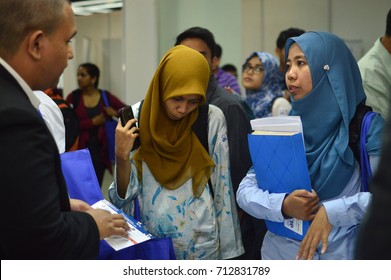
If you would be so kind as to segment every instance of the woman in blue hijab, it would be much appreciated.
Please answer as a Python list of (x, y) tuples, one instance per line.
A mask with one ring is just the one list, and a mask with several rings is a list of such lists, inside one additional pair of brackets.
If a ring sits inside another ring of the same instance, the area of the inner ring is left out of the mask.
[(246, 91), (246, 100), (253, 111), (256, 118), (268, 117), (274, 115), (287, 115), (291, 108), (290, 103), (283, 96), (283, 92), (280, 85), (279, 78), (279, 64), (277, 59), (272, 54), (265, 52), (253, 52), (244, 62), (242, 70), (242, 84)]
[[(291, 94), (292, 109), (290, 115), (301, 117), (306, 155), (313, 193), (302, 190), (297, 190), (289, 194), (283, 193), (268, 193), (259, 188), (252, 168), (240, 185), (237, 196), (239, 206), (255, 217), (283, 223), (284, 218), (290, 217), (312, 221), (310, 227), (302, 241), (286, 238), (267, 231), (261, 251), (263, 259), (353, 259), (354, 247), (358, 228), (372, 195), (361, 190), (361, 171), (349, 146), (349, 124), (355, 114), (356, 107), (366, 99), (357, 62), (344, 42), (334, 34), (323, 32), (308, 32), (298, 37), (290, 38), (286, 44), (286, 79), (287, 87)], [(385, 122), (378, 113), (373, 119), (366, 138), (366, 146), (373, 173), (376, 169), (380, 154), (381, 144), (381, 132)], [(318, 198), (320, 202), (315, 208), (314, 203)]]

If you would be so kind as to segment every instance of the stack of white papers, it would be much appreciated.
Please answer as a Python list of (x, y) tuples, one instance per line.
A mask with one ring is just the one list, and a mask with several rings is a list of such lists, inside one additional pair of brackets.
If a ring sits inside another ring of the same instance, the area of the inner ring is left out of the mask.
[(149, 233), (142, 228), (142, 224), (131, 217), (128, 216), (122, 211), (117, 208), (107, 200), (101, 200), (92, 205), (93, 208), (106, 210), (114, 214), (120, 214), (124, 216), (130, 228), (128, 232), (128, 237), (126, 238), (119, 236), (112, 236), (104, 239), (106, 242), (117, 251), (137, 244), (148, 240), (154, 237)]
[(300, 116), (279, 116), (277, 117), (270, 117), (255, 119), (250, 121), (252, 128), (252, 130), (257, 131), (281, 132), (303, 132), (302, 124)]

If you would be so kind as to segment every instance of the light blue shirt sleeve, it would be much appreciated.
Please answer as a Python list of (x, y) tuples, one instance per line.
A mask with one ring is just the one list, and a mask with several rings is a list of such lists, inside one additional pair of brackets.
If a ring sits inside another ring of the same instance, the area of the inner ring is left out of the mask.
[(237, 193), (237, 202), (241, 209), (242, 209), (254, 217), (260, 219), (264, 219), (277, 222), (283, 222), (284, 218), (281, 211), (282, 204), (286, 193), (270, 193), (259, 188), (258, 185), (254, 169), (255, 168), (251, 167), (247, 174), (240, 184)]
[[(360, 224), (366, 212), (366, 210), (369, 205), (372, 196), (370, 192), (359, 192), (352, 195), (348, 194), (338, 198), (323, 203), (327, 213), (329, 221), (333, 226), (342, 227), (348, 227)], [(361, 188), (361, 178), (359, 175), (361, 171), (357, 167), (355, 173), (350, 181), (347, 185), (346, 189), (354, 189), (358, 184), (358, 188)], [(380, 158), (379, 156), (370, 156), (370, 160), (371, 168), (373, 174), (376, 172)]]
[(326, 202), (323, 204), (326, 210), (328, 217), (330, 223), (334, 226), (340, 227), (344, 227), (353, 226), (359, 224), (362, 220), (371, 199), (371, 194), (368, 192), (362, 192), (350, 197), (344, 197), (334, 200)]

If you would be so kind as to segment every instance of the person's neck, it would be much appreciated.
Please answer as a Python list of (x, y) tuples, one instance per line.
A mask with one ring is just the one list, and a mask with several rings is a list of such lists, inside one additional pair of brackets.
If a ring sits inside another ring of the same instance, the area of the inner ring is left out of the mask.
[(83, 94), (88, 95), (95, 95), (100, 92), (96, 89), (96, 88), (92, 86), (87, 86), (89, 87), (82, 88), (82, 90)]
[(391, 36), (386, 36), (385, 34), (384, 36), (380, 38), (380, 40), (382, 44), (387, 50), (391, 55)]

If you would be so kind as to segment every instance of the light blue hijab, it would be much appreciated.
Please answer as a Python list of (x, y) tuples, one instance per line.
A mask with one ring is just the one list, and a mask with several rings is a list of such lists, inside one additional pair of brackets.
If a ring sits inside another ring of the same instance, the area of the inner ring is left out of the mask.
[[(349, 124), (355, 113), (357, 105), (366, 99), (357, 62), (344, 42), (334, 34), (323, 32), (307, 32), (300, 36), (288, 39), (285, 47), (286, 59), (292, 43), (297, 43), (305, 55), (310, 68), (313, 88), (311, 92), (303, 98), (296, 101), (291, 97), (292, 109), (290, 114), (300, 116), (303, 124), (304, 138), (307, 158), (312, 186), (317, 193), (321, 200), (333, 198), (341, 193), (352, 176), (355, 166), (354, 156), (348, 145), (349, 139)], [(370, 155), (380, 155), (381, 133), (384, 123), (382, 117), (378, 116), (373, 121), (368, 136), (367, 150)]]
[(263, 82), (260, 88), (256, 90), (246, 90), (246, 101), (250, 106), (254, 113), (256, 118), (268, 117), (272, 115), (272, 104), (275, 98), (283, 96), (282, 90), (280, 84), (278, 73), (279, 73), (279, 65), (278, 61), (274, 56), (269, 53), (265, 52), (254, 52), (244, 61), (243, 67), (247, 64), (250, 59), (254, 57), (258, 57), (262, 64), (265, 71), (264, 76)]

